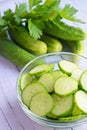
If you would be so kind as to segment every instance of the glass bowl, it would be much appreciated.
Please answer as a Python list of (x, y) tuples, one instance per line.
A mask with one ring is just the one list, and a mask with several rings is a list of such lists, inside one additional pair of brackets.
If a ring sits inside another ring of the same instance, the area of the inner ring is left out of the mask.
[(34, 67), (38, 64), (42, 64), (43, 62), (45, 63), (49, 63), (47, 64), (53, 63), (55, 64), (55, 68), (58, 67), (58, 61), (63, 59), (71, 61), (76, 63), (80, 65), (78, 66), (84, 70), (86, 70), (87, 68), (87, 58), (83, 56), (67, 52), (60, 52), (58, 53), (50, 53), (40, 56), (37, 57), (25, 65), (23, 69), (21, 71), (18, 78), (17, 83), (17, 95), (19, 102), (20, 105), (23, 110), (28, 117), (34, 121), (45, 126), (52, 127), (57, 129), (58, 128), (64, 128), (64, 129), (77, 126), (87, 122), (87, 117), (86, 117), (76, 120), (68, 122), (60, 122), (57, 120), (49, 119), (41, 117), (38, 116), (30, 111), (23, 103), (21, 97), (20, 82), (21, 77), (23, 73), (28, 72)]

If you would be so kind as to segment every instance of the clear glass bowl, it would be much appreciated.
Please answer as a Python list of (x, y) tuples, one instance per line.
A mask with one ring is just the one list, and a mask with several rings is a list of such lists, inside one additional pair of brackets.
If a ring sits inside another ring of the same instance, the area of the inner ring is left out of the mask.
[(21, 71), (18, 78), (17, 85), (17, 95), (19, 102), (20, 105), (23, 110), (29, 118), (36, 122), (45, 126), (47, 126), (55, 128), (68, 128), (77, 126), (87, 122), (87, 117), (84, 117), (84, 118), (69, 122), (60, 122), (57, 120), (49, 119), (40, 117), (30, 111), (23, 103), (21, 99), (20, 83), (21, 75), (26, 72), (28, 72), (39, 63), (40, 64), (44, 62), (45, 63), (49, 63), (47, 64), (53, 63), (55, 64), (55, 68), (58, 67), (58, 61), (62, 59), (69, 60), (69, 61), (73, 61), (79, 64), (80, 68), (83, 68), (81, 69), (86, 70), (87, 68), (87, 58), (76, 54), (65, 52), (61, 52), (57, 53), (49, 53), (45, 55), (39, 56), (34, 59), (31, 61), (26, 65), (25, 66)]

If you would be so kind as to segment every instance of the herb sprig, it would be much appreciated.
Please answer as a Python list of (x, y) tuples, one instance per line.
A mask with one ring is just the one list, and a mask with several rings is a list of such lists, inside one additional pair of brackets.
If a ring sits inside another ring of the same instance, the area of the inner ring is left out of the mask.
[(59, 27), (59, 23), (63, 20), (61, 19), (66, 19), (70, 21), (82, 23), (84, 23), (74, 15), (78, 12), (77, 9), (76, 9), (69, 4), (66, 4), (62, 9), (60, 6), (60, 2), (62, 1), (58, 0), (45, 0), (45, 2), (42, 1), (44, 0), (29, 0), (29, 9), (27, 3), (23, 3), (18, 5), (17, 4), (14, 12), (10, 9), (8, 9), (8, 10), (4, 12), (4, 14), (0, 19), (0, 32), (5, 32), (5, 29), (12, 28), (16, 27), (23, 24), (23, 23), (28, 26), (29, 33), (34, 39), (38, 39), (42, 36), (44, 28), (45, 28), (45, 23), (48, 23), (50, 21), (54, 24), (58, 25)]

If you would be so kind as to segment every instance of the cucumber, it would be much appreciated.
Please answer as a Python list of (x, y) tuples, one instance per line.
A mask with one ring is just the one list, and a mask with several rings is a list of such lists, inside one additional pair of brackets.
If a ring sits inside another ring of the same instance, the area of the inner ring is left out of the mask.
[(61, 60), (58, 62), (58, 66), (60, 69), (61, 70), (65, 73), (69, 75), (71, 75), (72, 71), (77, 68), (78, 68), (78, 65), (76, 63), (66, 60)]
[(54, 68), (54, 64), (42, 64), (40, 65), (39, 65), (30, 70), (29, 74), (33, 76), (33, 75), (38, 77), (45, 73), (53, 70)]
[(47, 92), (47, 89), (41, 84), (37, 82), (35, 83), (36, 82), (32, 83), (26, 86), (23, 90), (21, 94), (22, 100), (24, 104), (28, 107), (30, 106), (30, 103), (31, 99), (36, 93), (41, 92)]
[(82, 112), (87, 114), (87, 93), (82, 90), (80, 90), (76, 92), (74, 96), (75, 96), (75, 102), (77, 106)]
[(7, 33), (3, 30), (0, 28), (0, 37), (5, 38), (7, 38)]
[(70, 47), (72, 52), (80, 55), (84, 55), (85, 50), (85, 46), (84, 41), (68, 41), (67, 40), (66, 45), (68, 44)]
[(62, 71), (58, 70), (55, 70), (50, 73), (53, 75), (53, 76), (55, 80), (61, 76), (65, 75), (64, 74)]
[[(75, 121), (81, 119), (87, 115), (87, 93), (85, 88), (84, 90), (83, 87), (84, 85), (86, 89), (86, 87), (87, 70), (82, 70), (76, 63), (66, 60), (60, 60), (65, 62), (62, 62), (62, 66), (55, 70), (54, 67), (55, 63), (53, 64), (46, 64), (46, 63), (38, 65), (31, 70), (31, 75), (30, 72), (26, 72), (21, 76), (25, 76), (21, 78), (24, 81), (20, 82), (21, 86), (23, 86), (23, 83), (25, 86), (21, 92), (21, 97), (22, 101), (30, 111), (39, 116), (47, 118), (48, 120), (50, 119), (54, 120), (58, 122), (70, 122)], [(32, 81), (30, 81), (30, 85), (29, 83), (27, 79), (29, 75), (31, 76), (32, 77)], [(62, 70), (66, 70), (64, 74), (61, 70), (61, 67), (62, 67)], [(68, 65), (71, 65), (68, 67), (70, 70), (66, 69)], [(68, 70), (69, 73), (70, 71), (70, 74), (68, 76), (67, 73)], [(82, 82), (82, 86), (83, 85), (81, 88), (80, 86)], [(25, 84), (27, 84), (28, 82), (28, 85), (25, 85)]]
[(75, 78), (78, 82), (80, 78), (80, 77), (83, 72), (84, 71), (80, 68), (77, 68), (73, 70), (71, 74), (71, 77)]
[(0, 55), (1, 55), (16, 65), (21, 68), (25, 66), (28, 62), (35, 58), (35, 56), (21, 48), (21, 47), (18, 46), (10, 40), (6, 39), (0, 38)]
[(60, 122), (70, 122), (79, 120), (84, 118), (85, 117), (87, 116), (85, 115), (80, 115), (76, 116), (72, 116), (66, 117), (61, 117), (57, 120)]
[(54, 83), (55, 81), (53, 75), (50, 73), (46, 73), (44, 74), (39, 78), (38, 82), (39, 82), (44, 85), (47, 89), (49, 93), (52, 92), (53, 92), (54, 88)]
[(31, 83), (33, 79), (32, 76), (31, 77), (29, 73), (25, 73), (21, 76), (20, 85), (21, 90), (25, 89), (23, 88), (27, 86), (26, 85), (30, 84)]
[(55, 115), (51, 112), (50, 112), (45, 116), (49, 119), (53, 119), (57, 120), (58, 118), (59, 117)]
[(41, 40), (45, 42), (47, 45), (47, 52), (58, 52), (62, 51), (63, 46), (62, 46), (61, 42), (57, 39), (50, 36), (44, 34), (41, 38)]
[(50, 96), (51, 95), (45, 92), (41, 92), (43, 93), (38, 93), (34, 96), (32, 97), (30, 105), (30, 110), (34, 113), (42, 117), (46, 116), (48, 112), (49, 113), (52, 109), (54, 104), (53, 101), (52, 97)]
[(78, 89), (78, 83), (75, 79), (71, 77), (64, 76), (62, 77), (61, 75), (61, 77), (57, 79), (54, 86), (55, 92), (56, 93), (61, 96), (63, 96), (68, 95), (77, 91)]
[(71, 114), (73, 116), (78, 116), (83, 114), (83, 113), (74, 103), (74, 107)]
[(43, 41), (33, 39), (29, 34), (29, 33), (25, 27), (23, 26), (19, 26), (19, 27), (11, 29), (9, 29), (9, 34), (12, 39), (20, 46), (30, 52), (36, 55), (38, 55), (45, 54), (47, 51), (47, 47), (46, 43), (42, 42)]
[(86, 83), (87, 79), (87, 70), (85, 70), (80, 77), (80, 86), (83, 90), (87, 92), (87, 81)]
[(59, 38), (63, 40), (72, 41), (80, 41), (85, 39), (86, 37), (86, 36), (85, 32), (81, 29), (77, 27), (71, 26), (68, 25), (62, 22), (58, 22), (58, 25), (56, 25), (50, 21), (46, 23), (44, 24), (46, 24), (46, 28), (44, 30), (45, 33), (52, 36), (56, 38)]
[(53, 95), (52, 93), (52, 95), (54, 102), (54, 106), (51, 112), (53, 112), (51, 113), (57, 116), (63, 116), (61, 117), (65, 116), (68, 116), (71, 112), (73, 108), (73, 95), (72, 94), (68, 96), (62, 97), (61, 97), (54, 93)]

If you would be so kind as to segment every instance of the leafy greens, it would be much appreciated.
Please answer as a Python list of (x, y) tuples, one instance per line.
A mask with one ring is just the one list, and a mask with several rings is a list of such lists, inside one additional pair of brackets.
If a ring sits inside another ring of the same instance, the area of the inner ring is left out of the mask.
[(27, 3), (23, 3), (18, 5), (17, 4), (14, 12), (10, 9), (8, 9), (8, 10), (4, 12), (4, 17), (3, 15), (0, 19), (0, 30), (3, 31), (5, 27), (9, 28), (13, 28), (23, 24), (28, 25), (27, 28), (28, 26), (29, 33), (34, 39), (38, 39), (42, 36), (44, 28), (45, 28), (45, 23), (48, 23), (50, 20), (53, 24), (57, 24), (55, 25), (60, 26), (59, 24), (63, 18), (74, 22), (78, 22), (83, 23), (81, 20), (76, 18), (75, 15), (77, 13), (77, 9), (76, 9), (69, 4), (66, 4), (62, 9), (60, 6), (60, 2), (62, 1), (58, 0), (45, 0), (45, 2), (42, 1), (44, 0), (29, 0), (29, 10), (28, 7)]

